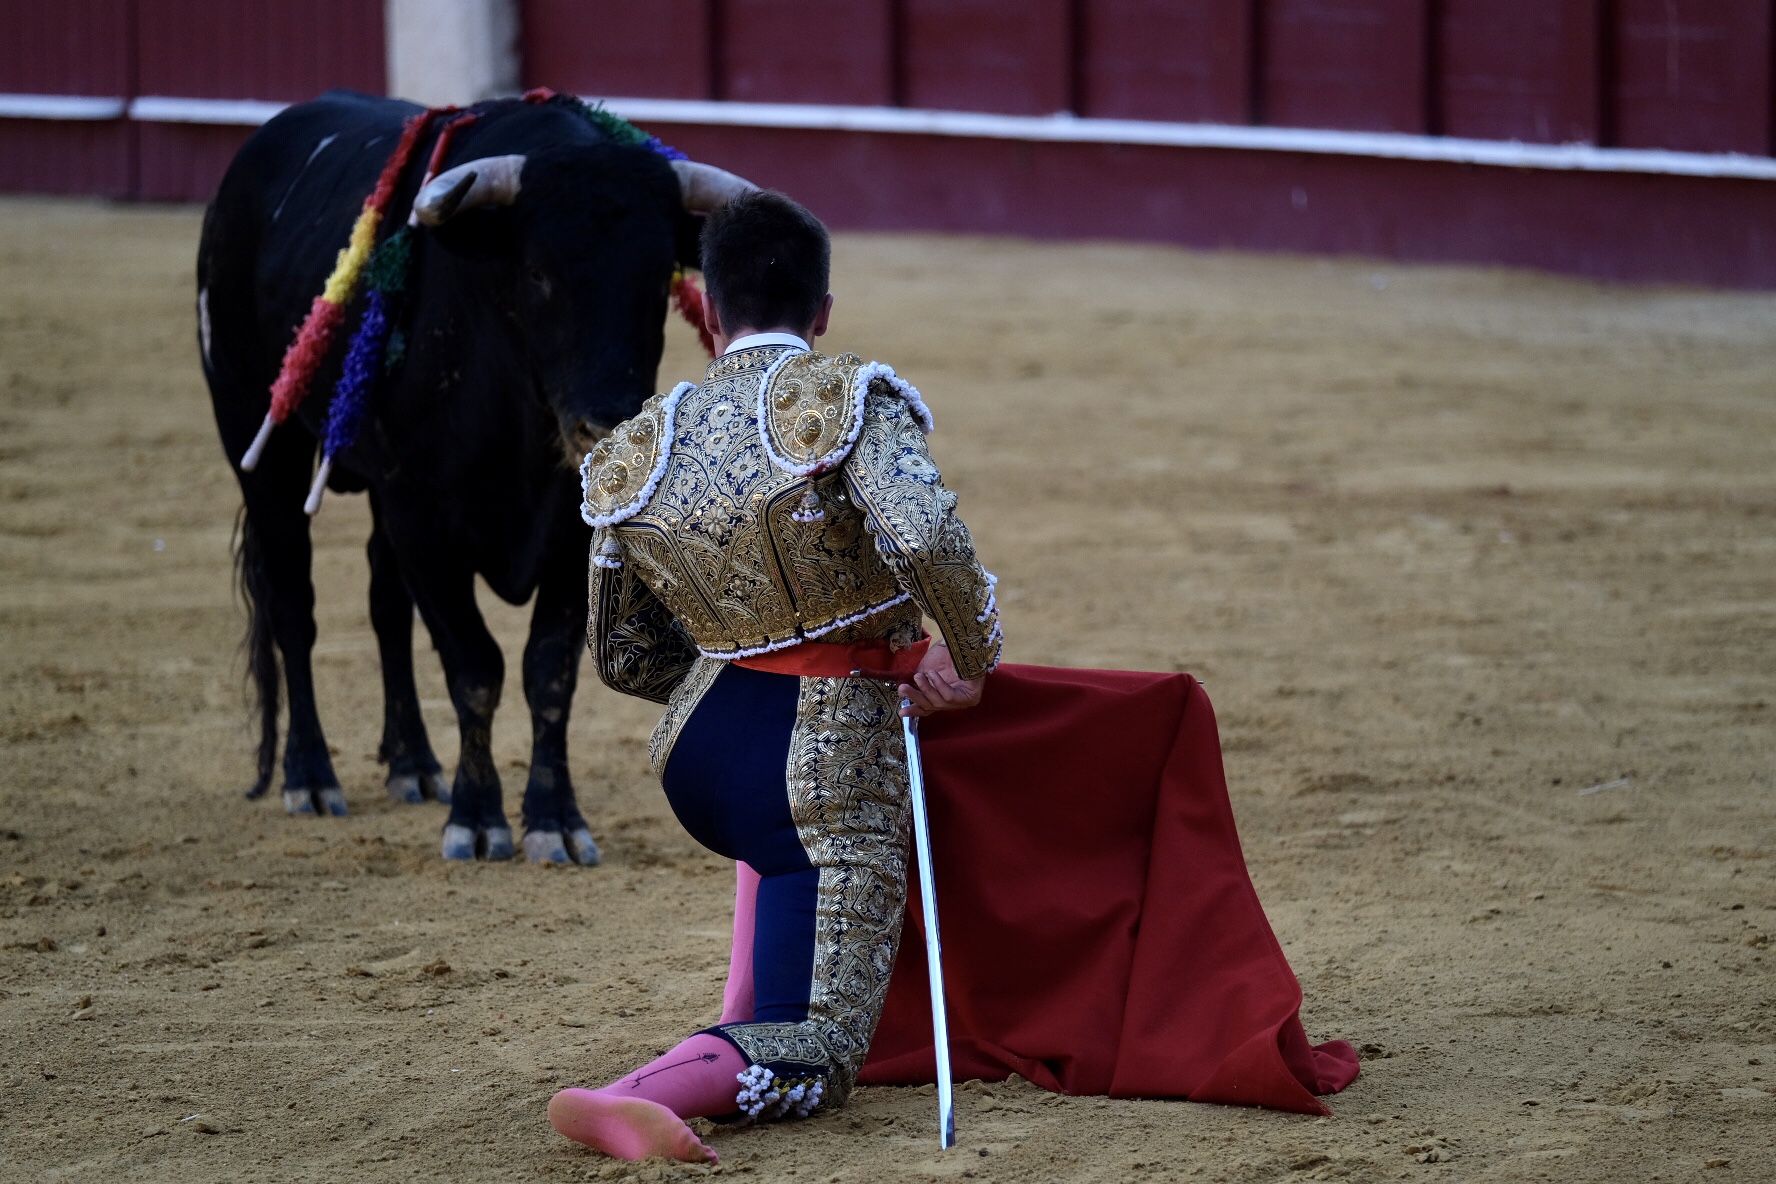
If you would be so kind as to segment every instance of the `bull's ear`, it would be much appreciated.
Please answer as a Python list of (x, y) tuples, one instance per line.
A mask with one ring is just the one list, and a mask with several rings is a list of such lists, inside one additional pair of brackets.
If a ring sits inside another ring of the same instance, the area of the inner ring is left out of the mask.
[(680, 266), (687, 269), (700, 270), (700, 238), (705, 219), (702, 215), (680, 209), (675, 219), (675, 258)]

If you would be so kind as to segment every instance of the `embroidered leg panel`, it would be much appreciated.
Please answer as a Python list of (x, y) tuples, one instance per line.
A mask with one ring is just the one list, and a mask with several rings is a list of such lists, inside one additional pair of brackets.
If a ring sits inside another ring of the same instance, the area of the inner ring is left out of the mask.
[(899, 941), (906, 894), (906, 833), (909, 822), (905, 757), (896, 698), (890, 686), (862, 680), (803, 678), (789, 753), (787, 775), (792, 820), (818, 879), (807, 1019), (796, 1023), (735, 1023), (710, 1030), (734, 1042), (750, 1063), (738, 1095), (742, 1110), (758, 1118), (804, 1116), (818, 1107), (840, 1105), (851, 1092), (881, 1015)]

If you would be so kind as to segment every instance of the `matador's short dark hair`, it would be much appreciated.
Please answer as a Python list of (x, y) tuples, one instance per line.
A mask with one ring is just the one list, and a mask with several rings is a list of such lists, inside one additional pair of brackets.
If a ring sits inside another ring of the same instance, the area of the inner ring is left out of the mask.
[(704, 278), (723, 325), (729, 329), (808, 325), (813, 322), (829, 289), (831, 241), (825, 226), (806, 208), (781, 193), (761, 189), (733, 198), (708, 216), (701, 235), (701, 261)]

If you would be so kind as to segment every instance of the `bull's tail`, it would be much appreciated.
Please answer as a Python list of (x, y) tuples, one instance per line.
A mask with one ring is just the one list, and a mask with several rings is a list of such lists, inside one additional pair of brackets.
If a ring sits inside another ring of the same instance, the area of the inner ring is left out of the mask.
[(266, 792), (271, 782), (277, 750), (281, 678), (269, 612), (270, 585), (266, 573), (261, 541), (244, 506), (237, 521), (234, 550), (237, 590), (247, 612), (247, 627), (242, 646), (254, 701), (261, 721), (256, 778), (245, 796), (256, 799)]

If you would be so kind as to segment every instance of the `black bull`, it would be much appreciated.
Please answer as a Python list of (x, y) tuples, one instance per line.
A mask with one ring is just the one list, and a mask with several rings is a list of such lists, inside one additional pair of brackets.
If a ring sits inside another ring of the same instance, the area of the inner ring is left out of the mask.
[[(566, 729), (586, 620), (585, 540), (572, 461), (600, 431), (632, 415), (655, 388), (672, 270), (678, 262), (696, 263), (695, 190), (736, 178), (610, 140), (565, 99), (536, 104), (509, 100), (480, 105), (441, 166), (521, 155), (518, 192), (489, 200), (466, 183), (427, 187), (429, 222), (416, 235), (403, 316), (404, 357), (376, 392), (355, 444), (334, 460), (330, 488), (369, 493), (373, 525), (368, 545), (370, 615), (380, 651), (385, 711), (380, 753), (397, 799), (450, 801), (442, 848), (446, 858), (510, 858), (514, 849), (489, 740), (505, 662), (475, 603), (474, 577), (514, 605), (535, 597), (522, 682), (533, 721), (533, 752), (522, 805), (526, 854), (535, 861), (597, 862), (598, 851), (576, 801), (567, 765)], [(285, 807), (295, 813), (346, 811), (317, 710), (310, 661), (316, 635), (309, 524), (303, 505), (344, 343), (336, 342), (298, 413), (275, 430), (252, 472), (239, 465), (264, 416), (283, 355), (415, 107), (398, 101), (336, 92), (286, 110), (252, 136), (233, 161), (206, 216), (198, 260), (200, 347), (221, 441), (239, 479), (245, 505), (237, 559), (249, 616), (246, 647), (262, 725), (254, 798), (269, 788), (277, 741), (280, 654), (290, 721), (283, 762)], [(447, 789), (422, 721), (413, 675), (412, 622), (416, 606), (440, 655), (460, 730), (459, 767)], [(416, 153), (380, 231), (392, 234), (413, 204), (436, 129)]]

